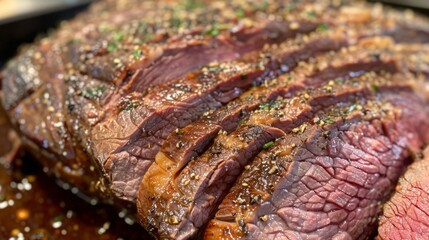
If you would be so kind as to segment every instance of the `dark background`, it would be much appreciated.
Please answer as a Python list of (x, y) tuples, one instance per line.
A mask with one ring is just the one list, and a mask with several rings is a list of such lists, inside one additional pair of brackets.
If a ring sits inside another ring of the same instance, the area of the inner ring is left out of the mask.
[[(88, 6), (91, 0), (0, 0), (0, 8), (4, 8), (0, 13), (0, 69), (5, 63), (5, 62), (15, 54), (18, 47), (24, 43), (31, 43), (39, 35), (45, 33), (50, 29), (54, 28), (63, 20), (71, 18)], [(31, 4), (35, 7), (24, 7)], [(11, 7), (12, 3), (17, 5), (15, 7)], [(9, 11), (4, 10), (6, 7)]]

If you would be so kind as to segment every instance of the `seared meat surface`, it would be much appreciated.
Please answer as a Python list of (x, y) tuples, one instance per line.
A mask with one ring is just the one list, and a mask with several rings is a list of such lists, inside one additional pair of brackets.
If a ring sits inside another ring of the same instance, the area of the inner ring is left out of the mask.
[[(301, 0), (168, 1), (104, 0), (93, 4), (87, 12), (64, 24), (56, 31), (23, 50), (2, 72), (2, 105), (25, 145), (53, 174), (86, 192), (122, 207), (137, 208), (140, 223), (156, 237), (166, 239), (212, 238), (287, 239), (366, 239), (376, 230), (382, 204), (387, 201), (403, 171), (429, 141), (429, 110), (428, 106), (429, 70), (429, 21), (419, 16), (357, 1)], [(379, 232), (381, 237), (394, 225), (388, 205), (397, 204), (401, 189), (386, 207)]]

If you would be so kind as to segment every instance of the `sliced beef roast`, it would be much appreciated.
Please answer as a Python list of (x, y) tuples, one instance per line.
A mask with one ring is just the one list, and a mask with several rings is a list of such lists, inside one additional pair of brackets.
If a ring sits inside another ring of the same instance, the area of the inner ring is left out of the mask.
[[(278, 97), (293, 96), (298, 90), (306, 88), (306, 86), (321, 84), (340, 79), (344, 80), (354, 76), (355, 77), (372, 70), (378, 71), (393, 72), (397, 71), (397, 67), (393, 60), (391, 55), (393, 49), (386, 48), (384, 53), (378, 52), (379, 56), (374, 58), (374, 51), (368, 45), (369, 40), (364, 40), (365, 44), (365, 48), (360, 51), (358, 56), (350, 58), (350, 50), (357, 51), (355, 46), (337, 55), (328, 55), (313, 59), (313, 63), (317, 62), (323, 64), (330, 63), (322, 69), (314, 69), (303, 65), (295, 71), (288, 75), (281, 76), (273, 81), (260, 87), (255, 87), (251, 89), (239, 98), (230, 102), (224, 107), (204, 116), (199, 120), (188, 126), (182, 129), (177, 129), (165, 142), (158, 154), (155, 162), (146, 174), (142, 183), (147, 192), (145, 196), (156, 196), (158, 193), (151, 193), (151, 189), (150, 185), (157, 185), (156, 188), (163, 189), (164, 185), (160, 182), (166, 182), (188, 163), (190, 159), (195, 157), (206, 150), (206, 146), (210, 144), (218, 132), (223, 131), (227, 133), (231, 132), (241, 123), (246, 120), (246, 116), (258, 107), (260, 103), (268, 103), (274, 100)], [(374, 45), (380, 44), (378, 39), (373, 41)], [(310, 45), (315, 44), (311, 41)]]
[[(229, 187), (240, 173), (243, 167), (253, 158), (252, 150), (238, 140), (246, 141), (246, 135), (254, 135), (247, 127), (266, 126), (274, 127), (286, 132), (299, 131), (299, 126), (312, 118), (316, 112), (339, 102), (346, 103), (353, 99), (360, 98), (371, 95), (371, 85), (377, 85), (379, 89), (401, 88), (401, 82), (406, 83), (405, 76), (396, 76), (392, 79), (387, 79), (381, 76), (376, 76), (369, 74), (354, 81), (350, 80), (340, 84), (333, 84), (327, 83), (323, 88), (309, 89), (295, 98), (290, 99), (278, 100), (262, 106), (262, 109), (255, 112), (244, 125), (227, 137), (223, 133), (215, 139), (213, 145), (205, 153), (188, 164), (182, 171), (178, 172), (170, 178), (147, 178), (147, 185), (143, 182), (139, 197), (139, 212), (141, 219), (146, 220), (145, 224), (163, 238), (182, 239), (192, 236), (198, 228), (205, 225), (215, 207)], [(242, 151), (250, 151), (245, 155), (236, 155)], [(173, 217), (174, 221), (162, 221)], [(231, 149), (231, 144), (237, 146)], [(260, 150), (265, 144), (261, 143)]]
[(215, 218), (210, 223), (206, 231), (206, 239), (228, 239), (241, 237), (251, 239), (309, 239), (313, 238), (332, 239), (363, 239), (368, 237), (375, 226), (381, 203), (388, 197), (404, 167), (412, 154), (419, 150), (429, 138), (427, 131), (429, 126), (425, 121), (428, 109), (425, 103), (411, 94), (404, 91), (399, 93), (381, 91), (375, 99), (364, 104), (358, 103), (345, 109), (338, 107), (333, 114), (317, 115), (315, 119), (306, 123), (280, 140), (274, 142), (248, 165), (220, 206)]
[[(426, 143), (428, 113), (424, 101), (429, 94), (429, 24), (427, 19), (408, 12), (404, 13), (360, 1), (304, 0), (224, 1), (220, 0), (180, 1), (100, 0), (75, 19), (62, 23), (58, 30), (22, 49), (19, 55), (8, 63), (0, 76), (3, 94), (2, 105), (10, 121), (21, 137), (23, 144), (52, 173), (88, 194), (96, 195), (103, 200), (134, 211), (138, 204), (139, 219), (156, 237), (184, 239), (203, 234), (208, 222), (207, 238), (225, 237), (264, 238), (286, 237), (295, 238), (317, 237), (364, 238), (374, 226), (381, 204), (385, 201), (410, 156)], [(344, 114), (331, 119), (325, 117), (336, 111)], [(318, 195), (311, 187), (325, 189)], [(277, 149), (285, 154), (277, 156)], [(275, 159), (267, 160), (274, 153)]]
[[(45, 39), (25, 53), (5, 71), (5, 88), (10, 89), (4, 105), (13, 115), (14, 122), (23, 134), (28, 136), (33, 149), (45, 149), (41, 157), (57, 174), (73, 181), (84, 179), (87, 184), (80, 186), (91, 191), (99, 190), (107, 194), (114, 192), (113, 196), (133, 201), (141, 178), (151, 164), (159, 146), (165, 137), (177, 127), (182, 127), (195, 120), (206, 110), (219, 107), (219, 102), (203, 106), (197, 111), (182, 112), (180, 106), (186, 107), (189, 103), (175, 103), (177, 94), (187, 89), (198, 94), (197, 88), (181, 84), (194, 74), (189, 74), (209, 62), (236, 59), (242, 54), (263, 48), (265, 44), (281, 42), (300, 33), (322, 31), (330, 26), (341, 26), (348, 22), (356, 22), (343, 28), (353, 34), (354, 30), (365, 27), (365, 23), (376, 21), (378, 25), (367, 35), (372, 35), (383, 29), (390, 32), (396, 31), (395, 22), (403, 21), (399, 14), (387, 17), (382, 14), (372, 13), (365, 7), (354, 7), (352, 21), (350, 9), (341, 8), (327, 1), (302, 1), (298, 3), (286, 1), (273, 1), (269, 7), (251, 2), (212, 3), (190, 4), (194, 14), (188, 15), (190, 6), (160, 1), (153, 5), (138, 1), (130, 1), (122, 4), (106, 1), (94, 6), (85, 16), (87, 21), (74, 20), (51, 37)], [(222, 89), (222, 100), (226, 101), (240, 94), (244, 89), (232, 84), (226, 89)], [(172, 106), (155, 111), (151, 98), (172, 102)], [(18, 121), (35, 115), (41, 116), (37, 122)], [(165, 118), (176, 119), (178, 123), (165, 125)], [(19, 66), (22, 61), (32, 63), (25, 68)], [(138, 11), (139, 6), (147, 8), (149, 13)], [(46, 66), (46, 71), (37, 71), (38, 66)], [(175, 118), (171, 118), (168, 110), (173, 111)], [(163, 15), (167, 19), (158, 19), (156, 15)], [(278, 18), (267, 18), (267, 13)], [(97, 19), (90, 14), (103, 16)], [(201, 98), (196, 96), (194, 103)], [(133, 18), (140, 19), (134, 23)], [(243, 13), (237, 16), (236, 11)]]
[[(289, 52), (271, 50), (274, 61), (269, 61), (263, 66), (256, 66), (267, 71), (272, 71), (268, 74), (264, 72), (254, 75), (250, 72), (241, 72), (243, 81), (234, 83), (225, 82), (223, 86), (218, 86), (214, 76), (210, 84), (195, 85), (196, 89), (190, 88), (193, 93), (197, 93), (198, 97), (187, 98), (188, 94), (181, 89), (191, 78), (197, 78), (208, 69), (212, 69), (209, 65), (196, 73), (191, 73), (185, 78), (179, 80), (180, 85), (167, 88), (163, 85), (155, 87), (141, 100), (141, 93), (129, 97), (130, 101), (137, 101), (137, 106), (129, 111), (121, 111), (116, 116), (109, 118), (92, 128), (92, 150), (104, 166), (106, 171), (110, 174), (112, 182), (111, 188), (117, 195), (130, 200), (135, 200), (137, 188), (142, 178), (154, 160), (161, 144), (175, 129), (183, 127), (196, 120), (205, 112), (218, 108), (220, 103), (225, 103), (230, 101), (241, 94), (244, 89), (252, 83), (258, 84), (262, 76), (274, 77), (276, 71), (269, 67), (282, 68), (290, 59), (281, 54), (289, 54)], [(299, 32), (301, 26), (306, 31), (316, 30), (298, 21), (293, 23), (293, 32)], [(324, 14), (324, 19), (331, 20), (332, 16), (339, 13), (328, 9)], [(161, 99), (168, 104), (156, 105), (145, 99)], [(120, 123), (124, 121), (133, 121), (133, 127)], [(379, 21), (383, 25), (393, 19), (384, 19)], [(213, 99), (212, 104), (206, 105), (199, 102), (206, 102)], [(112, 131), (118, 133), (114, 138), (110, 137)], [(368, 35), (376, 34), (375, 31), (368, 31)], [(317, 26), (325, 26), (320, 20)], [(133, 169), (124, 174), (123, 170)], [(229, 63), (239, 65), (239, 61)], [(277, 44), (272, 49), (278, 50)], [(197, 87), (204, 86), (204, 91)], [(142, 104), (134, 99), (139, 98)], [(220, 68), (213, 71), (223, 71)], [(172, 107), (170, 101), (175, 101)], [(252, 60), (252, 64), (258, 63)], [(169, 83), (174, 84), (175, 80)], [(273, 65), (272, 62), (279, 63)]]
[[(163, 75), (156, 78), (163, 79), (164, 83), (152, 87), (150, 91), (146, 91), (150, 85), (139, 82), (139, 79), (148, 79), (138, 72), (130, 74), (130, 80), (108, 96), (110, 101), (96, 116), (95, 125), (91, 129), (91, 150), (109, 174), (111, 182), (111, 188), (116, 196), (129, 200), (134, 201), (139, 184), (148, 167), (151, 165), (161, 143), (174, 129), (182, 127), (196, 120), (206, 111), (214, 109), (236, 97), (253, 84), (257, 84), (265, 70), (256, 65), (257, 59), (249, 63), (238, 61), (219, 64), (212, 63), (197, 71), (193, 71), (212, 61), (222, 61), (236, 58), (242, 55), (245, 51), (240, 52), (234, 44), (229, 44), (226, 48), (217, 42), (206, 43), (220, 53), (208, 53), (206, 59), (198, 59), (205, 56), (200, 49), (191, 50), (183, 49), (176, 54), (186, 54), (182, 60), (169, 57), (165, 59), (176, 65), (181, 72), (177, 74), (169, 71), (162, 71), (161, 74), (172, 74), (171, 80), (167, 81)], [(296, 19), (297, 27), (290, 28), (291, 22), (278, 22), (267, 25), (278, 29), (266, 31), (258, 35), (259, 43), (252, 48), (245, 42), (239, 45), (245, 47), (247, 52), (259, 50), (266, 44), (277, 42), (294, 37), (300, 33), (307, 33), (315, 30), (322, 22)], [(168, 63), (160, 62), (152, 66), (170, 69)], [(232, 37), (237, 40), (249, 41), (250, 36)], [(233, 56), (225, 59), (218, 54), (228, 54)], [(197, 63), (185, 63), (191, 59)], [(133, 125), (121, 123), (131, 121)], [(128, 171), (126, 175), (122, 174), (123, 170)], [(236, 51), (233, 55), (228, 49)], [(187, 68), (180, 67), (183, 63)], [(90, 108), (88, 115), (92, 113)]]
[(424, 152), (416, 154), (419, 159), (409, 167), (405, 173), (400, 179), (393, 196), (383, 207), (383, 214), (380, 220), (378, 229), (379, 239), (424, 239), (428, 237), (429, 227), (429, 170), (428, 147)]

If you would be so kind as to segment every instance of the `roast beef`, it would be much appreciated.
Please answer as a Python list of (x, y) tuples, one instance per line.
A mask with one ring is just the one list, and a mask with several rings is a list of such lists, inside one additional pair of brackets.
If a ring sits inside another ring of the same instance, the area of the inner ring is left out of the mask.
[[(255, 64), (243, 64), (239, 62), (216, 64), (212, 64), (196, 72), (192, 72), (210, 62), (234, 59), (246, 52), (259, 49), (266, 44), (292, 37), (300, 32), (307, 32), (315, 30), (320, 23), (313, 23), (307, 20), (295, 20), (300, 22), (297, 28), (290, 29), (290, 22), (270, 22), (265, 26), (269, 29), (255, 33), (259, 28), (253, 24), (249, 27), (242, 27), (250, 34), (244, 34), (230, 39), (235, 41), (222, 44), (214, 41), (227, 41), (231, 34), (210, 36), (193, 33), (191, 40), (184, 38), (185, 44), (190, 42), (196, 46), (192, 48), (186, 47), (167, 52), (172, 56), (163, 57), (147, 65), (140, 66), (144, 69), (126, 73), (127, 77), (110, 93), (98, 94), (110, 100), (102, 107), (94, 107), (96, 111), (86, 105), (88, 101), (84, 99), (70, 100), (73, 106), (83, 106), (83, 115), (79, 107), (72, 109), (77, 110), (76, 115), (82, 115), (92, 119), (86, 122), (92, 123), (91, 127), (85, 130), (90, 131), (91, 141), (91, 151), (98, 161), (108, 173), (111, 187), (117, 197), (134, 201), (140, 180), (152, 162), (157, 151), (164, 138), (176, 128), (185, 126), (195, 120), (202, 114), (210, 109), (214, 109), (234, 98), (258, 79), (261, 72)], [(97, 86), (89, 89), (97, 96), (100, 89), (109, 89), (109, 87)], [(78, 88), (69, 90), (72, 94), (71, 99), (76, 99), (75, 93), (79, 90), (79, 83)], [(202, 54), (204, 45), (211, 49), (207, 54)], [(157, 68), (161, 66), (166, 67), (168, 71), (144, 68)], [(122, 120), (135, 122), (132, 126), (128, 124), (121, 124)], [(162, 83), (153, 85), (156, 79), (162, 79)], [(140, 82), (149, 79), (150, 85)], [(169, 48), (179, 43), (168, 43)], [(71, 125), (77, 125), (86, 121), (81, 121)], [(150, 91), (146, 93), (147, 87), (152, 87)], [(151, 76), (146, 76), (143, 72), (148, 72)], [(221, 31), (215, 28), (210, 31)], [(183, 63), (187, 68), (180, 67)], [(172, 69), (178, 69), (176, 74)], [(239, 39), (242, 43), (235, 43)], [(129, 173), (124, 176), (123, 171)], [(224, 81), (219, 81), (220, 76)], [(238, 48), (244, 47), (243, 51)], [(172, 76), (163, 76), (168, 74)]]
[[(228, 138), (221, 136), (214, 140), (212, 147), (200, 157), (196, 158), (181, 171), (174, 174), (166, 183), (164, 178), (152, 177), (143, 182), (138, 202), (145, 201), (139, 205), (139, 214), (149, 221), (149, 230), (153, 227), (158, 230), (158, 234), (164, 238), (176, 238), (181, 239), (193, 234), (198, 228), (204, 225), (210, 216), (210, 212), (215, 208), (217, 201), (222, 198), (224, 192), (240, 173), (244, 165), (253, 158), (252, 149), (242, 144), (247, 135), (251, 135), (251, 131), (246, 129), (251, 126), (267, 125), (278, 128), (286, 132), (293, 130), (307, 120), (312, 118), (314, 113), (333, 104), (340, 102), (345, 103), (349, 100), (370, 94), (370, 85), (376, 84), (380, 90), (385, 86), (396, 83), (383, 80), (382, 76), (371, 77), (367, 76), (356, 81), (352, 81), (337, 85), (331, 83), (314, 91), (310, 89), (296, 97), (291, 99), (277, 100), (261, 107), (266, 110), (277, 110), (273, 112), (256, 112), (250, 116), (248, 121), (237, 132), (233, 132)], [(175, 218), (174, 222), (161, 220), (170, 217)], [(241, 151), (250, 151), (245, 155), (235, 155)], [(261, 149), (264, 143), (260, 143), (259, 149)], [(162, 169), (169, 169), (164, 164)], [(231, 148), (232, 144), (236, 148)]]
[[(57, 31), (26, 48), (2, 70), (2, 106), (29, 151), (45, 165), (45, 169), (89, 194), (96, 195), (105, 201), (133, 209), (137, 206), (139, 220), (155, 237), (183, 239), (205, 234), (206, 238), (312, 238), (366, 238), (375, 228), (380, 206), (386, 200), (407, 163), (427, 143), (429, 76), (429, 24), (423, 17), (357, 1), (270, 0), (258, 1), (178, 1), (100, 0), (75, 19), (62, 24)], [(276, 150), (285, 153), (278, 157)]]
[(379, 223), (380, 225), (378, 228), (379, 239), (425, 239), (429, 230), (429, 213), (428, 209), (429, 203), (429, 183), (428, 174), (429, 170), (428, 153), (427, 147), (423, 153), (417, 153), (417, 159), (419, 160), (411, 165), (400, 179), (393, 196), (383, 207), (383, 213)]
[[(151, 195), (149, 185), (157, 185), (156, 188), (163, 189), (163, 184), (160, 182), (165, 182), (179, 170), (192, 158), (197, 156), (199, 152), (204, 152), (205, 148), (212, 140), (219, 131), (224, 131), (228, 133), (234, 130), (239, 123), (243, 123), (248, 113), (256, 109), (260, 103), (264, 103), (269, 104), (270, 101), (274, 101), (277, 97), (293, 96), (295, 92), (309, 85), (315, 85), (317, 81), (321, 84), (327, 83), (329, 80), (344, 79), (350, 78), (349, 74), (354, 72), (356, 78), (359, 74), (373, 70), (377, 71), (396, 72), (396, 65), (389, 56), (384, 56), (382, 61), (380, 52), (380, 58), (374, 59), (373, 57), (374, 51), (366, 44), (366, 49), (362, 49), (359, 55), (352, 59), (346, 50), (344, 54), (325, 56), (314, 59), (315, 62), (323, 63), (333, 62), (323, 69), (319, 70), (304, 67), (296, 71), (289, 75), (282, 76), (276, 79), (272, 82), (263, 86), (253, 88), (237, 99), (228, 103), (226, 106), (210, 114), (204, 116), (199, 120), (188, 126), (182, 129), (178, 129), (165, 141), (163, 146), (158, 154), (155, 164), (151, 166), (143, 181), (145, 186), (144, 195)], [(323, 40), (316, 45), (325, 47)], [(379, 44), (375, 39), (375, 45)], [(166, 172), (161, 169), (168, 169)], [(332, 47), (336, 45), (331, 43)], [(384, 46), (386, 42), (382, 42)]]
[[(368, 238), (375, 226), (381, 203), (386, 199), (409, 158), (412, 151), (418, 151), (429, 136), (426, 132), (429, 125), (424, 123), (424, 116), (428, 109), (424, 103), (405, 92), (398, 94), (387, 93), (384, 100), (377, 98), (377, 103), (358, 104), (358, 108), (354, 105), (344, 109), (339, 107), (327, 115), (316, 115), (315, 119), (306, 123), (280, 140), (274, 142), (248, 165), (220, 206), (215, 218), (209, 225), (206, 231), (206, 239), (236, 238), (243, 237), (251, 239), (363, 239)], [(421, 115), (410, 112), (409, 106), (420, 108)], [(360, 116), (353, 116), (357, 109)]]

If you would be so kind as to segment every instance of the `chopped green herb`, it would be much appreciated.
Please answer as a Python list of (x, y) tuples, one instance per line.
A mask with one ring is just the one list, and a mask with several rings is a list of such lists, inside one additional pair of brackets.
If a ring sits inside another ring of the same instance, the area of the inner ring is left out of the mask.
[(270, 104), (268, 103), (264, 103), (262, 104), (258, 107), (262, 110), (269, 110), (270, 108)]
[(220, 31), (225, 30), (229, 28), (229, 25), (215, 22), (205, 33), (205, 35), (214, 36), (215, 36), (219, 35)]
[(114, 42), (110, 43), (109, 43), (107, 47), (107, 51), (109, 52), (113, 52), (117, 50), (117, 46), (116, 43), (112, 43)]
[(241, 75), (241, 79), (243, 80), (247, 79), (247, 75), (248, 74), (244, 73), (242, 74)]
[(133, 54), (134, 58), (136, 59), (140, 59), (140, 58), (142, 54), (142, 50), (140, 49), (136, 49)]
[(294, 10), (296, 6), (294, 6), (296, 5), (292, 3), (288, 3), (285, 5), (285, 9), (289, 11), (293, 10), (293, 8)]
[(244, 125), (248, 120), (249, 119), (244, 118), (240, 120), (238, 124), (238, 127), (240, 127)]
[(179, 28), (182, 24), (182, 20), (180, 18), (174, 17), (170, 20), (170, 22), (172, 27)]
[(117, 106), (119, 110), (124, 111), (128, 111), (137, 107), (138, 105), (139, 107), (139, 101), (134, 99), (124, 98), (120, 98), (118, 106)]
[(235, 13), (237, 17), (237, 18), (241, 19), (245, 17), (246, 16), (245, 12), (242, 8), (238, 8), (235, 12)]
[(120, 31), (116, 32), (114, 32), (113, 35), (113, 39), (117, 42), (118, 42), (122, 41), (124, 37), (124, 33)]
[(149, 26), (148, 25), (146, 22), (140, 22), (137, 30), (137, 33), (145, 33), (148, 29)]
[(230, 28), (230, 25), (221, 23), (217, 23), (219, 24), (215, 24), (216, 28), (220, 30), (225, 30)]
[(219, 30), (217, 29), (212, 28), (212, 29), (207, 30), (205, 33), (205, 35), (212, 36), (217, 36), (219, 34)]
[(261, 3), (254, 3), (252, 4), (253, 10), (258, 11), (263, 11), (267, 10), (268, 6), (269, 6), (269, 2), (265, 0)]
[(261, 5), (260, 7), (262, 11), (263, 9), (263, 11), (267, 10), (270, 4), (269, 2), (265, 0)]
[(329, 25), (325, 23), (323, 23), (319, 25), (316, 30), (320, 32), (326, 31), (329, 30)]
[(371, 84), (371, 87), (370, 85), (372, 91), (376, 93), (379, 91), (379, 87), (377, 85), (373, 84)]
[(350, 108), (345, 111), (346, 115), (348, 113), (354, 112), (352, 111), (356, 110), (357, 106), (357, 104), (353, 104), (353, 105), (349, 107)]
[(123, 107), (123, 111), (124, 110), (128, 111), (134, 108), (135, 107), (134, 103), (130, 102), (128, 104)]
[(107, 50), (109, 52), (113, 52), (117, 50), (120, 42), (122, 41), (124, 37), (124, 33), (120, 31), (117, 31), (112, 33), (112, 41), (108, 43)]
[(106, 32), (111, 31), (112, 28), (111, 25), (110, 25), (106, 23), (102, 23), (99, 27), (99, 30), (102, 32)]
[(274, 145), (274, 142), (272, 141), (269, 142), (263, 145), (263, 149), (267, 149)]
[(154, 34), (148, 33), (146, 34), (145, 34), (142, 40), (145, 41), (147, 41), (153, 38), (154, 36)]
[(197, 8), (201, 8), (205, 5), (204, 4), (202, 1), (196, 0), (183, 0), (182, 5), (183, 3), (184, 8), (187, 10), (192, 10)]
[(345, 79), (343, 78), (336, 78), (335, 81), (336, 84), (343, 84), (345, 81)]
[(105, 90), (105, 86), (103, 85), (101, 85), (94, 89), (95, 88), (87, 88), (85, 92), (84, 93), (84, 97), (91, 99), (93, 99), (101, 97)]
[(308, 11), (307, 14), (308, 17), (311, 18), (316, 18), (316, 13), (313, 11)]
[(74, 44), (78, 44), (79, 42), (80, 41), (76, 38), (72, 38), (70, 41), (70, 43)]
[(260, 105), (260, 109), (263, 110), (269, 111), (270, 110), (275, 109), (279, 107), (280, 107), (281, 103), (282, 102), (276, 101), (268, 103), (263, 103)]
[(322, 121), (325, 123), (330, 124), (334, 123), (334, 121), (328, 118), (327, 118)]

